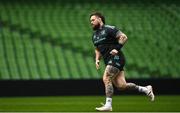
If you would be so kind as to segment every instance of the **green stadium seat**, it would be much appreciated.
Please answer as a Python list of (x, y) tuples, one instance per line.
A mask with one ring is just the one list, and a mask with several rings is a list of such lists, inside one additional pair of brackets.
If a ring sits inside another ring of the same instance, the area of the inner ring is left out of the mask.
[[(108, 4), (104, 3), (100, 4), (99, 2), (89, 4), (88, 2), (82, 3), (69, 3), (63, 4), (57, 1), (53, 1), (49, 2), (40, 0), (38, 1), (31, 0), (26, 2), (22, 1), (18, 2), (2, 2), (0, 5), (0, 25), (0, 63), (0, 79), (4, 80), (13, 79), (27, 80), (31, 79), (35, 80), (40, 79), (94, 79), (101, 78), (103, 73), (103, 69), (97, 71), (93, 62), (94, 48), (91, 40), (92, 32), (89, 21), (89, 13), (95, 9), (101, 11), (105, 14), (107, 23), (116, 26), (127, 35), (129, 39), (123, 49), (127, 59), (126, 69), (127, 69), (127, 78), (146, 78), (155, 77), (178, 78), (180, 72), (178, 60), (180, 56), (179, 52), (180, 34), (178, 25), (180, 24), (179, 4), (173, 1), (169, 3), (167, 2), (159, 3), (147, 1), (145, 2), (140, 0), (136, 2), (131, 1), (120, 3), (111, 2)], [(102, 69), (106, 66), (102, 65)]]

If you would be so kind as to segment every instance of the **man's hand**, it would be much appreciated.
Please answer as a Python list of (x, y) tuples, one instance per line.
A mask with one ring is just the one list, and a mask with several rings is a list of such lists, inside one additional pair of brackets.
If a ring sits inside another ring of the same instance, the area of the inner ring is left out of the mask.
[(118, 54), (118, 50), (114, 49), (109, 53), (113, 55), (114, 55)]
[(97, 59), (95, 63), (96, 65), (96, 69), (99, 69), (100, 61), (98, 60)]

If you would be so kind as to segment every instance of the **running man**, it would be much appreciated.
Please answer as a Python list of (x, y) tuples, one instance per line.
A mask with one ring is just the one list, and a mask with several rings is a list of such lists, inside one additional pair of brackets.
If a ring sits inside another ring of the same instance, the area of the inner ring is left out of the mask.
[(127, 37), (122, 31), (118, 30), (115, 26), (105, 25), (105, 18), (101, 13), (97, 12), (93, 12), (90, 16), (90, 21), (92, 28), (94, 31), (92, 38), (93, 43), (95, 47), (95, 64), (97, 69), (99, 69), (101, 56), (102, 57), (104, 61), (106, 66), (103, 77), (104, 87), (105, 85), (106, 103), (101, 107), (97, 107), (96, 110), (101, 111), (112, 111), (112, 106), (113, 86), (114, 83), (114, 86), (121, 90), (129, 89), (138, 91), (144, 93), (148, 96), (149, 96), (151, 101), (154, 101), (154, 97), (155, 97), (153, 93), (152, 86), (150, 85), (143, 87), (145, 86), (139, 86), (133, 83), (127, 83), (125, 79), (124, 68), (123, 70), (125, 63), (125, 58), (121, 49), (127, 41)]

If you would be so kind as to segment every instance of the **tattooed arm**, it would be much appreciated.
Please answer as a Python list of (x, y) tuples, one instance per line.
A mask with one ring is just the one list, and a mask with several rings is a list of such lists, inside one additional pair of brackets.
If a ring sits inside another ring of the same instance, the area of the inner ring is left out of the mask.
[(125, 43), (126, 43), (128, 39), (126, 35), (125, 34), (121, 32), (121, 34), (120, 32), (117, 36), (119, 45), (115, 48), (117, 49), (113, 49), (110, 53), (113, 55), (116, 55), (118, 53), (118, 49), (119, 51)]
[(121, 33), (117, 36), (118, 40), (119, 44), (120, 44), (124, 45), (125, 43), (128, 39), (126, 35), (123, 33)]

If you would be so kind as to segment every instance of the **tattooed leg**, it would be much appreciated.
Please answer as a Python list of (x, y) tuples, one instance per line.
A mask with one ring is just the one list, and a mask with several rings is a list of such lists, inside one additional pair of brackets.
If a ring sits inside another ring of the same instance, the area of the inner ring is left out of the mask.
[(105, 70), (108, 75), (112, 77), (114, 77), (119, 73), (119, 69), (113, 66), (109, 65), (107, 65), (106, 70)]
[(106, 98), (106, 102), (105, 106), (107, 107), (108, 105), (108, 107), (112, 106), (112, 101), (113, 91), (114, 93), (112, 82), (112, 78), (119, 73), (119, 70), (116, 68), (112, 66), (108, 65), (105, 70), (104, 77), (103, 75), (103, 80), (105, 87)]
[(119, 69), (118, 69), (115, 67), (108, 65), (107, 65), (104, 76), (104, 81), (106, 93), (107, 98), (108, 97), (112, 97), (113, 93), (113, 87), (112, 82), (112, 78), (118, 74), (119, 73)]
[(133, 90), (138, 90), (138, 85), (137, 85), (133, 83), (127, 83), (126, 85), (126, 89)]
[(113, 86), (111, 80), (109, 79), (107, 83), (105, 85), (106, 97), (108, 97), (112, 98), (113, 93), (114, 89), (113, 91)]

